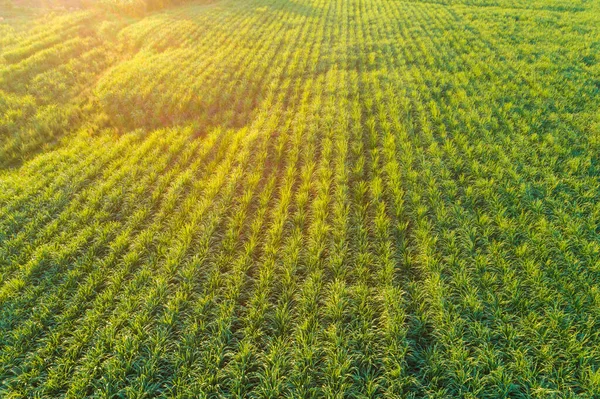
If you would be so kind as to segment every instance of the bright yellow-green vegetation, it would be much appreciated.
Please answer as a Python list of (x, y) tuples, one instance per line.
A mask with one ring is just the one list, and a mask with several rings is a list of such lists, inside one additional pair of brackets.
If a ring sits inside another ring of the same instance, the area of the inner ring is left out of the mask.
[(27, 14), (15, 11), (0, 22), (0, 397), (5, 398), (238, 398), (600, 398), (600, 2), (593, 0), (214, 0), (173, 5), (136, 17), (101, 7)]

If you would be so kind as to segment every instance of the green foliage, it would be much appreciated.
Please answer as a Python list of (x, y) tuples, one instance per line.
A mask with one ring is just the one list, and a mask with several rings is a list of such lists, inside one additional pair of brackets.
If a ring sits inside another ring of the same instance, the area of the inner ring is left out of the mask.
[(132, 17), (141, 17), (155, 11), (174, 6), (182, 5), (188, 3), (193, 3), (197, 5), (204, 4), (211, 4), (217, 0), (98, 0), (94, 3), (93, 0), (80, 0), (88, 2), (84, 5), (89, 8), (101, 8), (118, 14), (131, 16)]
[(590, 1), (461, 0), (419, 1), (373, 0), (225, 0), (212, 3), (195, 2), (154, 12), (174, 3), (116, 3), (110, 12), (105, 6), (27, 17), (27, 24), (0, 23), (0, 398), (48, 397), (455, 398), (596, 398), (600, 390), (600, 7)]

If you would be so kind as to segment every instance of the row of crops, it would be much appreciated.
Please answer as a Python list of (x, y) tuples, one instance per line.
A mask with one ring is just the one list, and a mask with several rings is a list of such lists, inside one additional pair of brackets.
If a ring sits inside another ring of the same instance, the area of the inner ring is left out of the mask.
[(0, 24), (0, 396), (7, 398), (52, 397), (250, 397), (254, 398), (479, 397), (593, 398), (600, 393), (600, 9), (595, 2), (497, 0), (488, 2), (367, 0), (224, 0), (172, 8), (137, 19), (94, 9), (47, 16), (24, 25)]

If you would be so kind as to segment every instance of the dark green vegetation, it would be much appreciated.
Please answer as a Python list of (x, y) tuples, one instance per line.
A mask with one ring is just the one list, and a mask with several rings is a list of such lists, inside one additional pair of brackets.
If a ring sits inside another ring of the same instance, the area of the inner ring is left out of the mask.
[(209, 4), (193, 3), (131, 19), (95, 9), (31, 18), (25, 25), (8, 18), (0, 24), (0, 397), (5, 398), (97, 397), (498, 398), (591, 398), (600, 396), (600, 7), (598, 1), (534, 0), (445, 1), (359, 0), (223, 0)]

